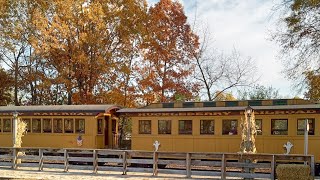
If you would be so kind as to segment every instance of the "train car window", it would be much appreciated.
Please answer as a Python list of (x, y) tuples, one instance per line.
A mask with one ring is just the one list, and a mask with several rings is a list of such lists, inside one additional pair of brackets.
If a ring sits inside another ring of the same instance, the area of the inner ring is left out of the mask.
[(85, 131), (85, 119), (75, 119), (75, 127), (76, 133), (83, 133), (84, 135)]
[(51, 133), (52, 131), (52, 120), (47, 118), (45, 119), (43, 119), (43, 133)]
[(63, 126), (62, 121), (62, 119), (58, 118), (57, 119), (53, 119), (53, 132), (56, 133), (62, 133)]
[(258, 119), (254, 120), (256, 121), (256, 127), (257, 135), (262, 135), (262, 119)]
[(27, 132), (31, 132), (31, 120), (29, 119), (22, 119), (26, 124)]
[(171, 134), (171, 120), (158, 120), (158, 134)]
[(139, 134), (151, 134), (151, 120), (139, 120)]
[(271, 134), (274, 135), (288, 135), (288, 119), (272, 119), (271, 122)]
[(41, 119), (32, 119), (32, 133), (41, 133)]
[(209, 134), (213, 135), (214, 133), (214, 120), (201, 120), (200, 123), (200, 134)]
[(3, 132), (11, 132), (11, 127), (12, 127), (11, 123), (12, 123), (11, 119), (3, 119)]
[(70, 118), (66, 119), (68, 118), (64, 119), (64, 132), (67, 133), (73, 133), (74, 131), (74, 124), (73, 119)]
[(192, 134), (192, 120), (179, 120), (179, 134)]
[(97, 119), (97, 133), (99, 134), (103, 134), (103, 123), (102, 119)]
[(235, 135), (239, 134), (237, 132), (238, 124), (238, 120), (223, 120), (222, 128), (223, 132), (222, 130), (222, 135)]
[(3, 132), (11, 132), (11, 127), (12, 127), (11, 123), (12, 123), (11, 119), (3, 119)]
[[(302, 119), (298, 119), (297, 122), (297, 135), (304, 135), (305, 124), (305, 120), (306, 119), (307, 119), (307, 118), (306, 118)], [(314, 135), (315, 132), (314, 131), (315, 119), (313, 118), (308, 118), (308, 125), (309, 123), (309, 128), (308, 135)]]

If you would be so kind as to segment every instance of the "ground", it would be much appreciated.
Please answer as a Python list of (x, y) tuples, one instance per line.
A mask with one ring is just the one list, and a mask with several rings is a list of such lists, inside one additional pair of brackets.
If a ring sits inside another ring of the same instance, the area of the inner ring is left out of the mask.
[[(60, 169), (47, 169), (44, 171), (38, 171), (37, 168), (33, 168), (27, 167), (29, 168), (22, 167), (16, 170), (14, 170), (7, 168), (0, 167), (0, 180), (9, 179), (38, 180), (47, 180), (51, 179), (58, 180), (56, 179), (71, 180), (86, 180), (88, 179), (93, 180), (124, 179), (135, 180), (140, 179), (138, 180), (159, 179), (171, 180), (178, 179), (188, 179), (183, 175), (161, 175), (154, 177), (149, 173), (144, 173), (128, 172), (128, 175), (123, 175), (119, 172), (111, 172), (113, 171), (103, 172), (100, 171), (96, 174), (92, 173), (92, 171), (80, 170), (68, 170), (71, 172), (64, 172)], [(191, 179), (204, 179), (206, 178), (193, 178)]]
[[(67, 180), (88, 180), (86, 179), (95, 180), (110, 180), (118, 179), (141, 180), (151, 180), (159, 179), (163, 180), (188, 179), (208, 179), (208, 177), (201, 177), (197, 176), (192, 178), (186, 178), (184, 175), (160, 174), (155, 178), (151, 173), (144, 173), (130, 172), (129, 171), (127, 175), (123, 175), (119, 172), (108, 171), (108, 172), (104, 171), (100, 171), (95, 174), (91, 171), (85, 170), (69, 170), (69, 172), (64, 172), (60, 169), (47, 169), (44, 171), (40, 171), (36, 168), (26, 167), (21, 167), (16, 170), (9, 169), (8, 167), (0, 167), (0, 180), (49, 180), (53, 179), (56, 180), (60, 179)], [(218, 177), (213, 177), (209, 179), (221, 179)], [(316, 177), (315, 179), (320, 179), (320, 177)], [(232, 179), (240, 179), (238, 178), (229, 178)]]

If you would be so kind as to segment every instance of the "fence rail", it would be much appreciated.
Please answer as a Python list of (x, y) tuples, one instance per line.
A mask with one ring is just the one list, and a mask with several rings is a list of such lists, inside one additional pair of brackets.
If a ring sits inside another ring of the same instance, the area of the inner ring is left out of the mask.
[(250, 154), (228, 153), (205, 153), (187, 152), (183, 153), (175, 152), (157, 152), (143, 151), (121, 150), (99, 149), (63, 149), (41, 148), (29, 148), (25, 147), (21, 148), (4, 147), (0, 147), (0, 166), (5, 166), (14, 169), (21, 167), (38, 167), (40, 172), (48, 168), (54, 168), (61, 169), (66, 172), (70, 169), (87, 170), (92, 170), (95, 174), (99, 171), (118, 171), (125, 175), (129, 172), (148, 172), (156, 177), (159, 173), (168, 174), (177, 174), (186, 175), (186, 177), (192, 177), (193, 175), (210, 176), (218, 176), (222, 179), (229, 177), (256, 178), (262, 178), (275, 179), (275, 169), (278, 164), (289, 163), (304, 163), (310, 166), (311, 171), (309, 175), (314, 176), (314, 155), (295, 155), (273, 154)]

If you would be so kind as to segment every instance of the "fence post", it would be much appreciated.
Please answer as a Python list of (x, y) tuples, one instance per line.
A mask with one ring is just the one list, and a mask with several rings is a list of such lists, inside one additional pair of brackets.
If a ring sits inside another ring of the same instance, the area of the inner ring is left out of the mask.
[(39, 171), (43, 171), (43, 149), (39, 149)]
[(18, 153), (16, 148), (13, 148), (12, 161), (12, 169), (17, 169), (17, 155)]
[(68, 164), (69, 166), (68, 158), (68, 154), (67, 149), (64, 149), (64, 172), (68, 172)]
[(191, 155), (192, 154), (188, 153), (186, 155), (186, 172), (187, 178), (190, 178), (191, 176)]
[(310, 156), (310, 164), (311, 172), (310, 172), (312, 177), (316, 176), (315, 175), (315, 167), (314, 156)]
[(222, 154), (221, 167), (221, 179), (225, 180), (226, 178), (226, 163), (225, 154)]
[(272, 155), (271, 168), (271, 179), (274, 180), (275, 180), (275, 157), (276, 156)]
[(154, 150), (153, 157), (153, 176), (157, 176), (158, 174), (158, 153), (155, 151)]
[(121, 175), (126, 175), (127, 173), (127, 153), (125, 150), (123, 153), (123, 174)]
[(97, 150), (93, 150), (93, 173), (97, 173), (98, 167), (98, 159)]

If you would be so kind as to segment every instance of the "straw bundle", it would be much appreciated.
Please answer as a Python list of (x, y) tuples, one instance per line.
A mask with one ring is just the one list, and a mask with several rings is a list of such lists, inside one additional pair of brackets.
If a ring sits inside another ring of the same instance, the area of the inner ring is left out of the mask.
[(279, 180), (308, 180), (312, 179), (310, 176), (310, 168), (308, 165), (296, 164), (281, 164), (277, 166), (276, 171), (277, 176)]

